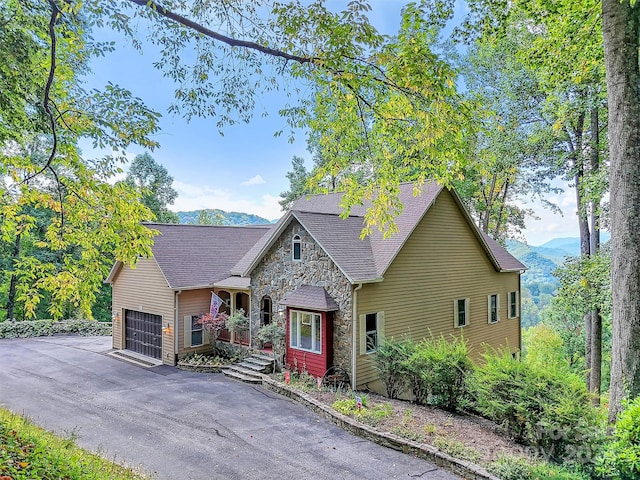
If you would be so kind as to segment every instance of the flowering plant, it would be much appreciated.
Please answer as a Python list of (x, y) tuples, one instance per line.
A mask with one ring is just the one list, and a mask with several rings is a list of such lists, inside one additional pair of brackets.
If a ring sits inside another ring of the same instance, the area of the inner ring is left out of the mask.
[(197, 321), (198, 324), (202, 325), (204, 329), (207, 333), (214, 353), (216, 349), (216, 342), (220, 333), (226, 326), (226, 322), (229, 317), (226, 313), (220, 312), (215, 316), (210, 313), (203, 313)]

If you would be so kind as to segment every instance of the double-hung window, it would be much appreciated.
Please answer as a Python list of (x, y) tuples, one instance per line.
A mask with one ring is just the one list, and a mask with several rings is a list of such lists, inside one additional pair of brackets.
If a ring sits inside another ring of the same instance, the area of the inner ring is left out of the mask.
[(203, 336), (203, 325), (200, 323), (198, 323), (200, 316), (199, 315), (191, 316), (191, 346), (196, 346), (203, 345), (204, 341)]
[(290, 347), (302, 350), (305, 350), (316, 353), (322, 353), (321, 315), (317, 313), (292, 310), (290, 312)]
[(508, 316), (510, 318), (517, 318), (519, 315), (519, 291), (511, 291), (508, 298), (509, 304), (508, 309), (509, 307)]
[(467, 326), (469, 321), (469, 301), (468, 297), (463, 299), (458, 299), (454, 300), (454, 327), (459, 328)]
[(384, 312), (377, 312), (375, 313), (368, 313), (359, 316), (360, 330), (360, 354), (368, 354), (376, 352), (383, 340), (384, 330)]
[(497, 323), (499, 320), (499, 294), (492, 294), (488, 296), (488, 323)]

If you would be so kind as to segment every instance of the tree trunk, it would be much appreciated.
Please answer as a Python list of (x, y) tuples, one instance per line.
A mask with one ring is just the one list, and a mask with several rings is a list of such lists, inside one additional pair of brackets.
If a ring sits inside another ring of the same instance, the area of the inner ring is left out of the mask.
[[(602, 366), (602, 319), (600, 314), (600, 310), (597, 308), (590, 313), (590, 335), (591, 339), (590, 346), (590, 366), (588, 386), (590, 387), (589, 391), (593, 393), (593, 402), (596, 406), (600, 404)], [(599, 116), (598, 107), (592, 107), (590, 115), (591, 119), (590, 123), (591, 137), (591, 175), (596, 174), (600, 167), (599, 144)], [(589, 218), (590, 238), (590, 255), (595, 255), (599, 252), (600, 246), (600, 240), (599, 217), (598, 211), (600, 207), (599, 199), (592, 199), (590, 203), (590, 214)]]
[(632, 6), (629, 0), (602, 0), (603, 28), (609, 119), (608, 123), (610, 158), (610, 197), (612, 248), (611, 260), (612, 288), (612, 353), (609, 419), (612, 423), (620, 412), (622, 399), (627, 396), (634, 397), (640, 394), (640, 91), (640, 69), (638, 59), (639, 25), (639, 1)]
[[(582, 258), (588, 257), (591, 252), (590, 248), (591, 242), (589, 224), (589, 218), (585, 202), (582, 193), (585, 169), (583, 157), (583, 137), (585, 118), (585, 114), (581, 112), (574, 130), (575, 144), (572, 153), (575, 172), (574, 176), (580, 243), (580, 253)], [(591, 383), (591, 377), (593, 354), (592, 350), (593, 344), (593, 338), (592, 333), (593, 325), (591, 312), (586, 312), (583, 317), (583, 322), (585, 326), (585, 381), (587, 390), (591, 392), (594, 387)]]
[[(17, 282), (17, 276), (14, 271), (11, 275), (10, 279), (10, 283), (8, 291), (6, 308), (7, 312), (6, 320), (12, 320), (14, 317), (15, 302)], [(12, 266), (15, 270), (15, 263), (18, 258), (20, 250), (21, 235), (19, 232), (16, 236), (12, 253), (12, 261), (11, 259)]]

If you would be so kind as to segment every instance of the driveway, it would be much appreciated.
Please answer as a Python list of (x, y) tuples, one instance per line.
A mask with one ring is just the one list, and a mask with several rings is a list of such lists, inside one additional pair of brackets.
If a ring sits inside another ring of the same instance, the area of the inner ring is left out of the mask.
[(29, 417), (38, 424), (61, 435), (77, 434), (79, 445), (122, 463), (139, 467), (161, 479), (368, 479), (411, 478), (452, 480), (460, 478), (437, 468), (433, 464), (377, 445), (350, 434), (327, 422), (293, 401), (269, 391), (230, 380), (219, 374), (200, 374), (184, 372), (167, 366), (146, 369), (103, 355), (110, 350), (111, 337), (47, 337), (35, 339), (0, 340), (0, 405)]

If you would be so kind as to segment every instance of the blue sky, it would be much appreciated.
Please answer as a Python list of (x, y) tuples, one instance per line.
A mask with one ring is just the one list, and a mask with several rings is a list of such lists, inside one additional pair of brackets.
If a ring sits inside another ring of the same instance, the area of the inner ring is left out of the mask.
[[(262, 99), (263, 104), (270, 114), (268, 118), (257, 116), (251, 123), (226, 127), (222, 137), (218, 132), (215, 119), (192, 119), (189, 123), (181, 117), (166, 112), (173, 99), (174, 85), (152, 66), (159, 56), (152, 46), (144, 45), (142, 55), (121, 36), (109, 31), (108, 39), (116, 41), (116, 51), (93, 61), (91, 67), (92, 73), (87, 79), (87, 86), (101, 88), (109, 81), (120, 85), (139, 97), (149, 106), (163, 115), (160, 122), (161, 131), (156, 137), (162, 146), (151, 153), (154, 159), (165, 166), (174, 179), (174, 186), (179, 195), (171, 209), (175, 211), (185, 211), (208, 208), (252, 213), (271, 220), (280, 217), (279, 194), (289, 188), (286, 173), (291, 169), (291, 160), (294, 155), (306, 158), (310, 167), (311, 160), (307, 151), (304, 131), (298, 134), (294, 143), (289, 143), (286, 134), (274, 138), (274, 132), (281, 129), (288, 131), (285, 122), (277, 114), (278, 107), (285, 104), (277, 94)], [(528, 219), (525, 235), (530, 244), (539, 245), (555, 237), (577, 236), (577, 221), (575, 217), (575, 196), (569, 188), (563, 194), (550, 199), (564, 211), (564, 216), (554, 215), (536, 204), (525, 205), (535, 210), (539, 220)], [(390, 0), (374, 1), (370, 19), (381, 31), (392, 33), (398, 26), (400, 7), (407, 2)], [(128, 152), (131, 159), (143, 150), (134, 148)], [(93, 156), (89, 144), (84, 144), (85, 154)], [(99, 32), (98, 37), (108, 34)]]

